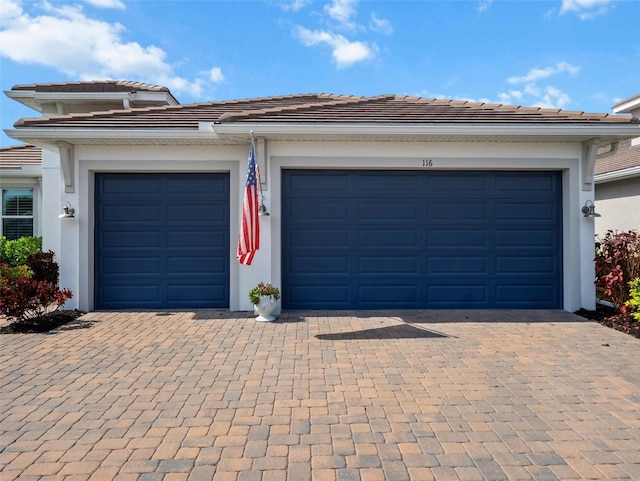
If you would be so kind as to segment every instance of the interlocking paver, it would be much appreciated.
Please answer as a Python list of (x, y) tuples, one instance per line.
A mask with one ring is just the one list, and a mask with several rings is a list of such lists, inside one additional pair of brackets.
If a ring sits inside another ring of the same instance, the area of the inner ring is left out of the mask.
[[(521, 480), (640, 479), (640, 341), (562, 311), (440, 311), (284, 312), (276, 323), (258, 324), (246, 313), (205, 310), (190, 312), (93, 312), (83, 318), (91, 323), (84, 329), (65, 328), (53, 333), (1, 337), (0, 480), (45, 481), (286, 481)], [(407, 336), (407, 323), (419, 335)]]

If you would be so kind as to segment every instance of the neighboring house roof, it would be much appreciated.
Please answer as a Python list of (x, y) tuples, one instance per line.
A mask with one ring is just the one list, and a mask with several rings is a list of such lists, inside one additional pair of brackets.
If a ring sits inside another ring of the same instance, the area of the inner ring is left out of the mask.
[(632, 145), (632, 139), (628, 139), (620, 142), (616, 153), (610, 156), (596, 160), (594, 172), (597, 175), (628, 169), (635, 167), (640, 167), (640, 144), (636, 145)]
[(42, 164), (42, 148), (31, 145), (17, 145), (19, 146), (0, 147), (0, 169), (6, 169), (17, 170), (29, 165), (34, 166), (38, 166)]
[(179, 141), (192, 143), (245, 142), (248, 131), (255, 129), (257, 134), (274, 139), (313, 139), (341, 138), (379, 140), (452, 141), (585, 141), (596, 137), (609, 141), (640, 135), (640, 121), (630, 116), (460, 101), (392, 95), (368, 97), (310, 93), (306, 94), (142, 108), (56, 115), (18, 120), (9, 135), (27, 142), (45, 145), (51, 139), (67, 139), (73, 143), (105, 143), (140, 142), (160, 144)]
[[(633, 139), (627, 139), (619, 142), (617, 149), (612, 152), (611, 155), (606, 155), (596, 160), (594, 171), (595, 177), (595, 181), (599, 183), (631, 177), (636, 177), (640, 176), (640, 136)], [(637, 119), (640, 114), (640, 94), (638, 94), (615, 104), (612, 109), (614, 113), (624, 113), (629, 114)], [(605, 148), (600, 151), (601, 155), (606, 153), (609, 149)]]

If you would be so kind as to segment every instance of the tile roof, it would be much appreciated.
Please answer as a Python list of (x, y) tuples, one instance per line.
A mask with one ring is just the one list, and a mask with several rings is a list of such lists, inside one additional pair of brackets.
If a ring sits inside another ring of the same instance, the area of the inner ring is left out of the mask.
[(1, 147), (0, 150), (0, 168), (5, 169), (19, 169), (25, 165), (40, 165), (42, 162), (42, 148), (31, 145), (17, 145), (19, 146)]
[(618, 115), (526, 107), (391, 95), (366, 97), (325, 94), (301, 94), (294, 95), (166, 106), (104, 112), (97, 112), (28, 119), (22, 119), (15, 123), (15, 127), (56, 127), (130, 129), (168, 129), (189, 130), (198, 129), (198, 122), (211, 122), (219, 124), (248, 122), (253, 123), (299, 123), (321, 124), (325, 123), (374, 124), (518, 124), (616, 124), (620, 125), (638, 123), (639, 119), (626, 115)]
[(86, 81), (57, 83), (23, 84), (13, 86), (11, 90), (16, 91), (53, 92), (60, 93), (74, 93), (97, 92), (132, 92), (139, 91), (162, 92), (170, 92), (167, 87), (130, 81), (101, 80), (99, 81)]
[(595, 176), (627, 169), (634, 167), (640, 167), (640, 145), (632, 146), (632, 139), (627, 139), (623, 141), (620, 141), (618, 151), (611, 156), (596, 160), (594, 171)]

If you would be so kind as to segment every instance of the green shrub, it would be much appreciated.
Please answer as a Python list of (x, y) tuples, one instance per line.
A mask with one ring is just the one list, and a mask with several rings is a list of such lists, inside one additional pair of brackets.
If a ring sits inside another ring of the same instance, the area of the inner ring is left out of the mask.
[(25, 264), (28, 257), (42, 251), (42, 237), (24, 237), (13, 240), (7, 240), (6, 237), (0, 237), (0, 263), (6, 263), (13, 267)]
[(12, 267), (8, 264), (0, 265), (0, 286), (4, 285), (5, 282), (14, 282), (22, 278), (28, 278), (32, 277), (33, 273), (29, 267), (25, 265), (15, 266), (17, 267)]
[(632, 308), (636, 312), (632, 312), (631, 315), (634, 319), (640, 322), (640, 278), (636, 278), (630, 282), (629, 281), (630, 298), (625, 305)]

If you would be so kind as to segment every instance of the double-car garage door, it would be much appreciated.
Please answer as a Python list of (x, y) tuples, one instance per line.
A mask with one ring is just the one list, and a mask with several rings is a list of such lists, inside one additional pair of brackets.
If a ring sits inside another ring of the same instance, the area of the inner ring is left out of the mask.
[(331, 309), (422, 308), (560, 308), (562, 304), (562, 243), (561, 174), (557, 172), (493, 172), (290, 170), (282, 173), (282, 251), (283, 307), (292, 308)]
[[(455, 308), (562, 308), (562, 209), (561, 174), (557, 172), (371, 171), (337, 170), (283, 170), (282, 175), (281, 248), (283, 307), (309, 309)], [(237, 236), (229, 231), (229, 174), (150, 173), (146, 174), (105, 173), (96, 175), (95, 304), (97, 309), (229, 307), (230, 238)]]

